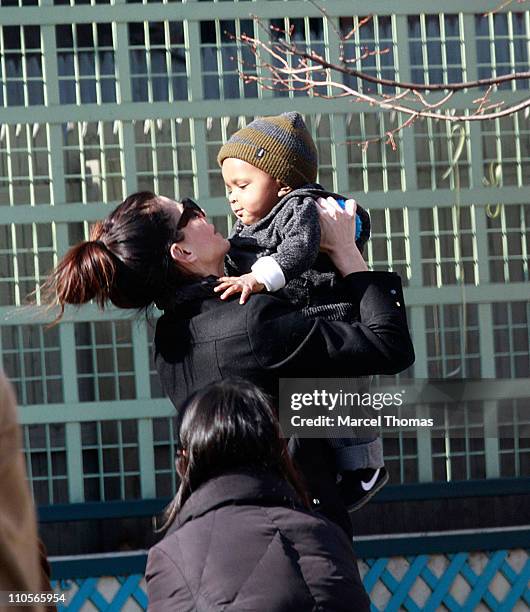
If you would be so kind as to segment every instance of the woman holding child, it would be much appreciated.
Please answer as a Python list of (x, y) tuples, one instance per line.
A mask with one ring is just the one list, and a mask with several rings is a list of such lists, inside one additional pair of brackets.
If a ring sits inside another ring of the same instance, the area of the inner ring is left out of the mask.
[[(63, 310), (65, 304), (82, 304), (94, 299), (102, 308), (108, 302), (123, 308), (148, 308), (155, 303), (164, 313), (157, 323), (155, 342), (156, 364), (165, 391), (177, 408), (188, 395), (213, 382), (235, 375), (250, 381), (275, 397), (279, 377), (347, 377), (400, 372), (413, 362), (414, 354), (408, 331), (400, 279), (395, 273), (369, 272), (360, 251), (369, 231), (367, 213), (361, 212), (364, 227), (357, 231), (355, 202), (349, 200), (344, 210), (334, 201), (325, 198), (315, 203), (315, 196), (328, 194), (313, 184), (316, 173), (316, 150), (296, 112), (285, 117), (267, 119), (229, 142), (219, 156), (232, 207), (238, 219), (231, 242), (216, 232), (199, 207), (185, 198), (181, 203), (147, 192), (132, 194), (92, 230), (91, 239), (72, 247), (50, 278), (49, 288)], [(352, 534), (346, 507), (337, 487), (336, 449), (323, 439), (289, 440), (289, 451), (318, 510)], [(352, 450), (350, 454), (370, 465), (370, 447)]]

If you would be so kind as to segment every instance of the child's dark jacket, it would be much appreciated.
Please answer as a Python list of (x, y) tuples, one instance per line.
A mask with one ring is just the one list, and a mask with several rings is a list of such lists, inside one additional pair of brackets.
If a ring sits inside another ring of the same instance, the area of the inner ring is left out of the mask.
[[(337, 199), (344, 198), (339, 195), (325, 190), (318, 184), (308, 184), (290, 193), (277, 203), (267, 216), (253, 225), (244, 225), (239, 219), (235, 224), (229, 238), (231, 245), (230, 251), (225, 261), (226, 273), (230, 275), (240, 275), (250, 272), (253, 264), (261, 257), (270, 256), (278, 263), (282, 270), (287, 284), (284, 291), (292, 302), (303, 307), (325, 302), (325, 297), (330, 287), (337, 279), (336, 271), (328, 256), (319, 252), (321, 234), (316, 202), (318, 198), (331, 196)], [(364, 209), (357, 205), (357, 215), (361, 218), (362, 230), (356, 243), (361, 252), (370, 235), (370, 217)]]

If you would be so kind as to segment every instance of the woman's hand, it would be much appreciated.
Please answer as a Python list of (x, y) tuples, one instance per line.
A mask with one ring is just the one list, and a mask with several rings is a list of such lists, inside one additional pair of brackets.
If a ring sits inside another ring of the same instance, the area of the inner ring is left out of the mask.
[(343, 276), (355, 272), (369, 270), (355, 243), (355, 220), (356, 202), (352, 199), (346, 201), (343, 210), (333, 197), (327, 198), (319, 198), (317, 202), (321, 229), (321, 239), (320, 250), (327, 253), (336, 267)]

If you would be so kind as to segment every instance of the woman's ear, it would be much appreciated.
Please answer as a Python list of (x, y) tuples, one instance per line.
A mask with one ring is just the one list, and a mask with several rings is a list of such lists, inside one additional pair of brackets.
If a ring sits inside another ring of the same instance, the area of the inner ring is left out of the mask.
[(280, 182), (278, 182), (278, 186), (279, 188), (278, 193), (278, 197), (281, 198), (285, 196), (292, 191), (292, 188)]
[(184, 242), (170, 244), (170, 254), (172, 259), (176, 262), (184, 265), (193, 263), (197, 260), (197, 256), (193, 252), (185, 248)]

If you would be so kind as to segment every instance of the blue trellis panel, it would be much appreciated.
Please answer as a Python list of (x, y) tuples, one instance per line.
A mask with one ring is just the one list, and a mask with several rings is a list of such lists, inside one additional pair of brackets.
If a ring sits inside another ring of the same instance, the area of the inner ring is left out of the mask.
[[(370, 595), (372, 612), (420, 612), (436, 612), (442, 610), (453, 612), (473, 612), (481, 609), (502, 612), (530, 610), (530, 551), (522, 549), (474, 553), (468, 552), (364, 559), (359, 562), (364, 584)], [(126, 576), (88, 578), (56, 581), (53, 586), (56, 592), (65, 592), (67, 604), (59, 607), (59, 611), (77, 612), (83, 610), (94, 609), (115, 612), (122, 610), (144, 610), (147, 606), (145, 583), (142, 573)]]

